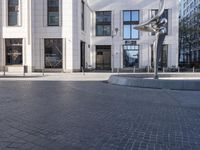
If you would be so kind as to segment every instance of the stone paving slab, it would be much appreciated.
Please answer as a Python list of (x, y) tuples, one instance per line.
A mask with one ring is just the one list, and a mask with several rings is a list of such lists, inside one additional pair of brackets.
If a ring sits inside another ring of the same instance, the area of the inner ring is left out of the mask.
[(83, 82), (55, 82), (7, 81), (0, 81), (0, 150), (200, 150), (200, 100), (199, 102), (200, 93), (195, 91), (178, 91), (134, 88), (111, 85), (104, 82), (89, 81)]

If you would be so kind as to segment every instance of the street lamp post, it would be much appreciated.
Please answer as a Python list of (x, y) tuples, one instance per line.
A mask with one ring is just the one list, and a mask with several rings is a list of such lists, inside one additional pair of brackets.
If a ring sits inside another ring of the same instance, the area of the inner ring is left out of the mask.
[(114, 54), (115, 56), (114, 49), (114, 37), (118, 35), (117, 34), (119, 30), (120, 29), (116, 28), (114, 29), (116, 30), (112, 31), (112, 73), (114, 73), (114, 56), (115, 58)]

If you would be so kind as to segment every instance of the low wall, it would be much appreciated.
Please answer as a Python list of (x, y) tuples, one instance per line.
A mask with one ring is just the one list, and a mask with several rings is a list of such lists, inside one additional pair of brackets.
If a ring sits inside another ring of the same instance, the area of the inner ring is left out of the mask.
[[(114, 75), (109, 78), (108, 82), (112, 84), (127, 86), (134, 87), (147, 88), (162, 89), (181, 90), (196, 90), (200, 91), (200, 74), (196, 73), (198, 74), (159, 74), (160, 78), (169, 78), (167, 79), (163, 79), (157, 80), (153, 79), (153, 74), (134, 74), (120, 75)], [(169, 79), (171, 78), (199, 78), (197, 79), (188, 80), (186, 79)]]

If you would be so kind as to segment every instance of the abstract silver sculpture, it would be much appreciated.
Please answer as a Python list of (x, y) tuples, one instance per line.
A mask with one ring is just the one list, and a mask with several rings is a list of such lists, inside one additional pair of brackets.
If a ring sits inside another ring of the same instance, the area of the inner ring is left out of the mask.
[(142, 31), (155, 33), (156, 37), (156, 41), (155, 39), (153, 46), (154, 52), (154, 79), (158, 79), (158, 69), (159, 55), (162, 49), (165, 37), (166, 37), (167, 29), (167, 24), (168, 20), (166, 18), (162, 18), (160, 17), (164, 14), (165, 6), (165, 0), (160, 0), (160, 7), (157, 14), (154, 17), (147, 21), (134, 27), (134, 29)]

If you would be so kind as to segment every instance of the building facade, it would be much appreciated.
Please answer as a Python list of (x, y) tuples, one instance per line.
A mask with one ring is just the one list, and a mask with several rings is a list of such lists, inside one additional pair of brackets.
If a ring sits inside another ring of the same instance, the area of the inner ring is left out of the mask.
[(180, 48), (180, 63), (181, 65), (200, 67), (200, 23), (200, 0), (181, 0), (181, 4), (180, 11), (181, 11), (180, 18)]
[(190, 17), (192, 15), (193, 15), (194, 12), (198, 10), (198, 7), (200, 3), (200, 0), (181, 0), (180, 3), (180, 12), (181, 12), (180, 14), (181, 18)]
[[(140, 68), (144, 68), (148, 66), (152, 67), (153, 57), (153, 53), (152, 46), (155, 39), (155, 35), (148, 33), (139, 32), (133, 29), (134, 26), (148, 19), (158, 11), (159, 1), (152, 0), (147, 2), (146, 0), (137, 0), (133, 2), (130, 0), (71, 0), (43, 0), (39, 1), (35, 0), (0, 0), (0, 62), (1, 70), (5, 65), (8, 72), (23, 72), (24, 66), (28, 66), (28, 72), (43, 71), (41, 70), (71, 72), (80, 71), (84, 69), (109, 70), (119, 68), (123, 69), (136, 67)], [(178, 47), (178, 28), (179, 1), (166, 0), (166, 9), (163, 17), (169, 18), (167, 35), (160, 58), (160, 63), (161, 67), (165, 67), (178, 66), (178, 58), (179, 54)]]

